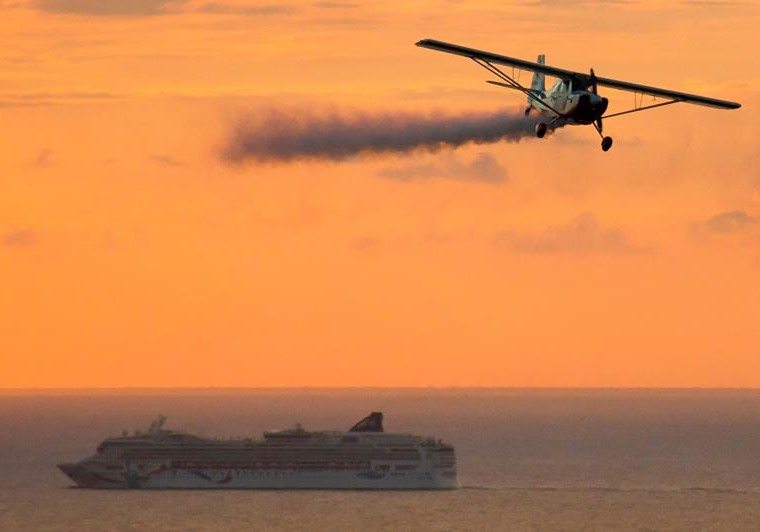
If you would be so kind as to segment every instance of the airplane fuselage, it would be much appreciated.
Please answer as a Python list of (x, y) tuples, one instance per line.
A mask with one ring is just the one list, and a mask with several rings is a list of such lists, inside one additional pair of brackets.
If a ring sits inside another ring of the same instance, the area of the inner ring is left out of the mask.
[(539, 95), (531, 101), (531, 106), (543, 114), (553, 119), (555, 127), (561, 125), (586, 125), (591, 124), (600, 118), (606, 111), (608, 104), (608, 99), (584, 88), (573, 88), (572, 80), (559, 80), (546, 94)]

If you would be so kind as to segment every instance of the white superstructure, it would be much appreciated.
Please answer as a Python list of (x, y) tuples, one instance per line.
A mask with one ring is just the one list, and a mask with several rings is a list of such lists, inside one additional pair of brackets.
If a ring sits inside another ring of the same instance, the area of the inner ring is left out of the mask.
[(458, 486), (454, 448), (438, 440), (400, 433), (384, 433), (382, 425), (382, 413), (374, 412), (346, 432), (305, 430), (301, 427), (275, 432), (265, 432), (263, 440), (244, 439), (228, 440), (210, 439), (164, 429), (164, 417), (154, 422), (146, 433), (109, 438), (100, 444), (95, 455), (79, 462), (60, 464), (59, 468), (80, 487), (95, 488), (144, 488), (339, 489), (452, 489)]

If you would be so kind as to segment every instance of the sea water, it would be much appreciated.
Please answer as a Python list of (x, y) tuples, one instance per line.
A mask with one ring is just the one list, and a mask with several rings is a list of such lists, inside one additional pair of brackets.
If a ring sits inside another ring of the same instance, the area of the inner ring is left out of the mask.
[[(638, 529), (760, 529), (760, 391), (726, 390), (586, 390), (446, 389), (301, 389), (297, 390), (141, 390), (21, 391), (0, 393), (0, 530), (279, 530), (373, 530)], [(287, 428), (298, 422), (308, 429), (345, 429), (372, 411), (384, 411), (386, 431), (409, 432), (443, 439), (456, 447), (461, 488), (455, 491), (397, 492), (337, 491), (168, 491), (127, 490), (109, 491), (78, 489), (55, 467), (58, 462), (78, 460), (93, 453), (99, 441), (127, 430), (145, 429), (159, 413), (168, 416), (167, 427), (213, 437), (257, 437), (265, 430)]]

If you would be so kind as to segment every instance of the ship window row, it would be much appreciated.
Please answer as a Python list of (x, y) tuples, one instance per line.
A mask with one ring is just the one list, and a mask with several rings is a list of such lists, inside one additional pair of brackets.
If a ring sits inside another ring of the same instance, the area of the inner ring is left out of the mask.
[(414, 449), (409, 449), (401, 451), (390, 451), (386, 449), (379, 448), (331, 449), (321, 449), (317, 448), (305, 449), (239, 448), (165, 448), (155, 447), (153, 448), (142, 448), (120, 449), (121, 453), (138, 452), (177, 453), (182, 452), (207, 453), (215, 454), (226, 453), (272, 453), (293, 455), (304, 454), (322, 454), (327, 455), (356, 454), (382, 454), (390, 456), (394, 456), (406, 454), (412, 454), (419, 455), (418, 451)]
[(345, 462), (339, 463), (317, 462), (231, 462), (225, 463), (193, 461), (175, 461), (170, 469), (268, 469), (291, 470), (335, 470), (358, 469), (365, 470), (370, 468), (370, 462)]
[(207, 442), (198, 442), (194, 444), (179, 444), (171, 442), (118, 442), (98, 445), (97, 450), (101, 452), (113, 449), (148, 448), (157, 448), (194, 450), (217, 449), (222, 450), (226, 449), (249, 450), (263, 447), (280, 450), (331, 450), (340, 451), (362, 449), (381, 449), (393, 452), (400, 452), (417, 449), (415, 445), (399, 445), (391, 447), (366, 443), (347, 446), (339, 443), (328, 443), (324, 444), (312, 443), (305, 445), (284, 445), (276, 443), (259, 444), (249, 443), (231, 444)]
[(189, 456), (222, 457), (233, 456), (246, 458), (271, 456), (279, 458), (287, 457), (298, 458), (302, 457), (307, 458), (333, 459), (338, 458), (354, 458), (359, 457), (372, 459), (415, 460), (419, 459), (419, 453), (415, 451), (391, 453), (374, 450), (370, 450), (354, 452), (320, 452), (284, 452), (273, 450), (265, 450), (247, 451), (237, 450), (231, 451), (205, 450), (151, 449), (133, 449), (122, 451), (121, 456), (126, 457), (141, 457), (145, 456), (166, 457)]
[(124, 456), (125, 459), (144, 460), (156, 460), (160, 461), (171, 460), (200, 460), (217, 462), (228, 461), (242, 461), (246, 462), (259, 461), (280, 461), (285, 460), (300, 461), (304, 460), (322, 462), (357, 460), (390, 460), (419, 461), (419, 456), (395, 457), (389, 457), (386, 455), (373, 455), (359, 456), (355, 455), (333, 456), (292, 456), (288, 457), (274, 454), (268, 455), (242, 455), (236, 454), (214, 455), (210, 455), (187, 453), (176, 453), (172, 455), (168, 455), (145, 453), (129, 453)]
[[(205, 451), (222, 451), (231, 450), (244, 451), (273, 450), (279, 452), (353, 452), (365, 450), (374, 450), (386, 452), (400, 452), (417, 451), (416, 447), (389, 447), (373, 446), (369, 445), (365, 446), (343, 446), (339, 445), (333, 446), (273, 446), (275, 445), (245, 446), (240, 445), (232, 446), (214, 446), (204, 445), (194, 446), (184, 445), (180, 446), (168, 445), (156, 445), (152, 446), (134, 446), (130, 447), (122, 446), (119, 450), (142, 449), (182, 450)], [(111, 450), (107, 446), (104, 450)]]

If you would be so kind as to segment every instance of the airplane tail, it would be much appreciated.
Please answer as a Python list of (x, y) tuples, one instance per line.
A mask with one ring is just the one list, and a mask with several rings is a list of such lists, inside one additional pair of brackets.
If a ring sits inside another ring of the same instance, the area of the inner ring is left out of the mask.
[[(544, 73), (534, 72), (531, 84), (531, 92), (537, 97), (543, 97), (545, 94), (545, 78)], [(536, 62), (539, 64), (545, 64), (545, 54), (539, 54)], [(533, 104), (535, 100), (528, 96), (528, 103)]]

